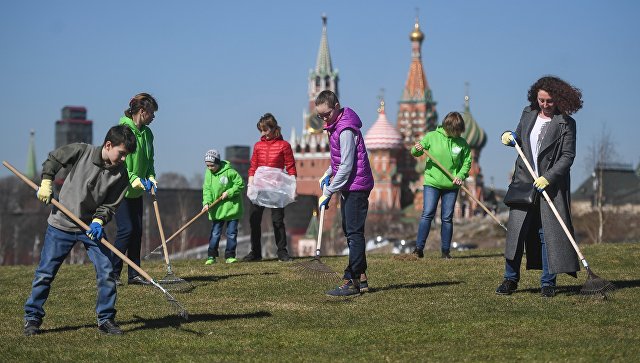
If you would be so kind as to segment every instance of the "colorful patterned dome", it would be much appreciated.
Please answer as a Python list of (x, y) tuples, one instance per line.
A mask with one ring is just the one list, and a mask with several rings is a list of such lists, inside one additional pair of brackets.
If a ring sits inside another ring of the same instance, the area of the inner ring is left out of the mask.
[(465, 96), (465, 109), (463, 115), (462, 114), (465, 124), (465, 131), (461, 136), (465, 139), (472, 149), (482, 149), (485, 145), (487, 140), (486, 133), (478, 124), (474, 118), (471, 114), (469, 104), (469, 96)]
[(378, 111), (378, 119), (367, 132), (365, 136), (365, 141), (367, 148), (372, 150), (379, 149), (398, 149), (403, 147), (402, 137), (398, 130), (388, 121), (384, 109), (384, 101), (381, 101)]

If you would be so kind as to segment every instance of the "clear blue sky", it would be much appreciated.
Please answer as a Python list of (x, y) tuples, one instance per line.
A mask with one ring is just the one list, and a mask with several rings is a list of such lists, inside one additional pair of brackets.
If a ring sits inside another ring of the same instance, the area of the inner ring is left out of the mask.
[[(366, 131), (376, 119), (377, 97), (383, 87), (390, 121), (396, 123), (397, 104), (405, 83), (411, 58), (409, 36), (418, 6), (421, 26), (426, 37), (422, 48), (423, 62), (440, 117), (463, 106), (464, 82), (470, 82), (471, 111), (489, 138), (480, 160), (487, 183), (493, 178), (496, 186), (504, 188), (516, 154), (499, 143), (501, 131), (515, 128), (525, 102), (527, 88), (544, 74), (556, 74), (583, 90), (585, 107), (575, 115), (578, 125), (578, 153), (572, 171), (573, 189), (586, 177), (586, 150), (606, 128), (611, 134), (621, 161), (637, 166), (640, 161), (640, 125), (637, 108), (640, 83), (640, 1), (456, 1), (4, 1), (0, 6), (0, 122), (1, 128), (0, 157), (24, 170), (30, 130), (35, 128), (37, 161), (40, 165), (54, 145), (54, 125), (64, 105), (85, 105), (94, 124), (94, 144), (100, 144), (108, 128), (117, 122), (132, 95), (145, 90), (157, 97), (160, 107), (152, 126), (155, 136), (157, 173), (178, 172), (189, 178), (204, 171), (202, 159), (206, 149), (236, 145), (252, 145), (259, 137), (254, 124), (265, 111), (276, 115), (288, 140), (293, 126), (300, 133), (303, 109), (308, 106), (307, 79), (309, 70), (314, 67), (321, 34), (321, 13), (327, 13), (329, 45), (334, 66), (339, 69), (341, 102), (359, 112)], [(10, 175), (3, 167), (0, 176)]]

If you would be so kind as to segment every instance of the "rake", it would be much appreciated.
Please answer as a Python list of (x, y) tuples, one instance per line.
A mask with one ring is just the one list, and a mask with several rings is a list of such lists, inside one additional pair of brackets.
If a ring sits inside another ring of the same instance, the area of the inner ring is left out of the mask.
[(153, 188), (151, 193), (153, 200), (153, 204), (162, 244), (167, 271), (166, 276), (159, 280), (160, 283), (165, 285), (168, 290), (179, 292), (188, 292), (196, 288), (191, 283), (175, 275), (172, 270), (171, 264), (169, 260), (168, 252), (163, 229), (157, 200), (155, 191)]
[[(471, 199), (479, 205), (486, 213), (506, 231), (507, 229), (505, 225), (501, 222), (498, 219), (483, 203), (476, 198), (474, 196), (469, 189), (464, 186), (465, 185), (460, 185), (461, 189), (463, 189)], [(441, 163), (430, 154), (427, 150), (423, 150), (424, 154), (432, 160), (452, 181), (455, 178)]]
[[(545, 189), (542, 193), (544, 197), (571, 243), (579, 258), (587, 272), (587, 279), (580, 291), (581, 295), (589, 297), (598, 297), (605, 299), (612, 293), (614, 292), (616, 288), (614, 284), (600, 277), (593, 272), (581, 252), (577, 244), (560, 215)], [(515, 147), (520, 157), (523, 161), (534, 180), (538, 178), (519, 145), (515, 142)]]
[(324, 217), (325, 211), (325, 206), (323, 205), (320, 210), (319, 227), (315, 253), (314, 257), (310, 261), (298, 262), (295, 265), (296, 268), (306, 275), (307, 274), (312, 277), (321, 280), (332, 281), (339, 280), (339, 275), (328, 266), (323, 263), (320, 259), (320, 254), (322, 238)]
[[(150, 275), (133, 262), (104, 238), (99, 241), (135, 270), (163, 293), (170, 305), (178, 314), (178, 315), (188, 321), (188, 312), (169, 292), (158, 283), (152, 279)], [(81, 220), (63, 205), (55, 199), (51, 198), (51, 203), (84, 230), (89, 230), (88, 225)], [(35, 183), (21, 173), (6, 161), (3, 161), (3, 165), (11, 171), (30, 187), (37, 191), (38, 187)]]
[[(212, 202), (206, 210), (202, 210), (195, 216), (184, 225), (177, 230), (173, 235), (166, 239), (165, 244), (167, 245), (178, 235), (192, 224), (200, 217), (206, 213), (211, 207), (215, 206), (218, 202), (222, 200), (222, 197), (220, 197), (213, 202)], [(151, 255), (157, 255), (161, 254), (161, 250), (163, 247), (162, 243), (154, 249), (145, 256), (144, 257), (145, 261), (149, 259)]]

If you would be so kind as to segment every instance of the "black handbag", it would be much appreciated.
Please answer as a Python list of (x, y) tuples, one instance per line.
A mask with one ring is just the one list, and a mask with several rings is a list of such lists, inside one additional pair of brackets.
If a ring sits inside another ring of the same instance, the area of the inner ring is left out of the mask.
[(532, 183), (524, 183), (513, 181), (509, 186), (506, 194), (503, 199), (503, 203), (510, 207), (525, 207), (536, 204), (538, 199), (539, 193)]

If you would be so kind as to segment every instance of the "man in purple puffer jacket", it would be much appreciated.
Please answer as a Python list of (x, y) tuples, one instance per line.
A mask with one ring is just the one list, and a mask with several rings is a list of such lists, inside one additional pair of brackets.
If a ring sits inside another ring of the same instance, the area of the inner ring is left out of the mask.
[[(319, 199), (319, 208), (326, 207), (333, 193), (341, 191), (341, 201), (340, 205), (343, 230), (345, 234), (349, 248), (349, 263), (344, 272), (344, 283), (326, 294), (332, 296), (344, 296), (357, 295), (368, 290), (368, 284), (366, 276), (367, 264), (366, 260), (364, 231), (368, 208), (368, 197), (374, 185), (373, 177), (363, 136), (361, 132), (362, 122), (356, 113), (349, 108), (341, 108), (336, 93), (326, 90), (318, 95), (315, 101), (317, 116), (326, 123), (324, 128), (329, 135), (331, 166), (319, 181), (323, 194)], [(333, 175), (333, 183), (329, 182)]]

